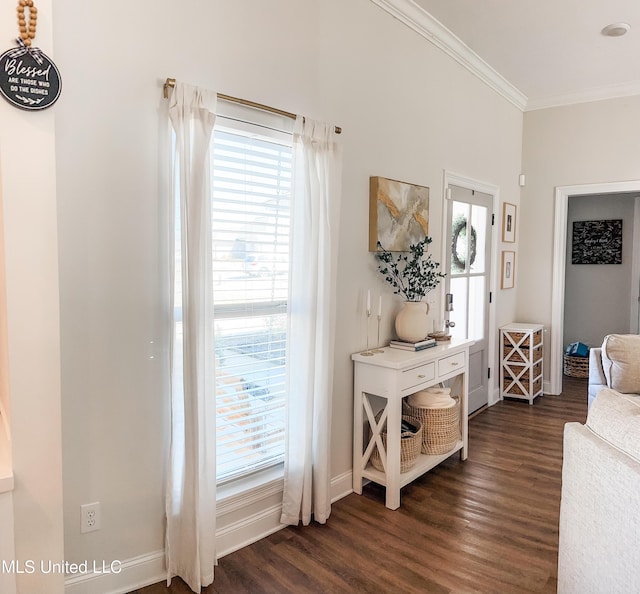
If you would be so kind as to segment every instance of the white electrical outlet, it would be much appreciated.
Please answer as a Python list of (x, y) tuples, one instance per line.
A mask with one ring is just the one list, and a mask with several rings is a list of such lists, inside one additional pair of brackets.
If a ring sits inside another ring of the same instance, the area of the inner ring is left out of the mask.
[(81, 505), (81, 533), (86, 533), (98, 530), (101, 528), (100, 506), (99, 502), (90, 503)]

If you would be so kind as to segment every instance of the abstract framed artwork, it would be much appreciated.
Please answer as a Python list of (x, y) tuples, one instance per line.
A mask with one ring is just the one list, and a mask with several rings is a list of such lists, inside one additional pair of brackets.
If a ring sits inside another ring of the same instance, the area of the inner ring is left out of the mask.
[(502, 232), (502, 241), (506, 243), (515, 243), (516, 217), (516, 205), (504, 202), (503, 207)]
[(501, 289), (510, 289), (515, 287), (515, 251), (502, 251), (502, 260)]
[(617, 220), (579, 221), (573, 221), (572, 248), (572, 264), (622, 264), (622, 229), (623, 219)]
[(409, 251), (409, 246), (422, 240), (428, 233), (429, 209), (429, 188), (413, 184), (385, 178), (371, 176), (370, 181), (369, 227), (369, 251), (378, 251), (378, 241), (387, 251)]

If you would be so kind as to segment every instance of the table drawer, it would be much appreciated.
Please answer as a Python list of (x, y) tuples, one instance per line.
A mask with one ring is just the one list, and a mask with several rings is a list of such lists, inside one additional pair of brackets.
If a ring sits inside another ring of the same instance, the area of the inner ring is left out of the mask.
[(401, 383), (401, 389), (404, 390), (411, 387), (416, 386), (424, 382), (434, 379), (435, 375), (435, 362), (431, 362), (415, 368), (407, 370), (402, 372)]
[(465, 366), (465, 354), (466, 353), (463, 352), (447, 357), (438, 360), (438, 376), (444, 376), (456, 371), (460, 369)]

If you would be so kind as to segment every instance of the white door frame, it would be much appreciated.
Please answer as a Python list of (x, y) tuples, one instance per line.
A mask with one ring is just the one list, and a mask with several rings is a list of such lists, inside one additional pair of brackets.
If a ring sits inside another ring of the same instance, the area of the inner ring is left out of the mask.
[(553, 258), (552, 296), (551, 325), (550, 362), (550, 377), (549, 394), (560, 394), (562, 390), (562, 380), (563, 368), (562, 364), (563, 344), (565, 280), (568, 203), (569, 197), (573, 195), (608, 194), (640, 191), (640, 180), (634, 180), (623, 182), (615, 182), (555, 187), (555, 208)]
[[(489, 303), (488, 338), (488, 344), (487, 361), (492, 371), (488, 383), (488, 403), (490, 407), (499, 401), (499, 384), (495, 381), (499, 373), (496, 357), (496, 336), (497, 332), (495, 307), (496, 303), (498, 276), (496, 270), (499, 234), (495, 232), (496, 224), (492, 228), (490, 252), (491, 262), (491, 271), (489, 281), (489, 289), (493, 297)], [(448, 233), (446, 211), (446, 203), (450, 198), (449, 186), (455, 186), (484, 193), (492, 196), (494, 220), (498, 219), (497, 214), (499, 210), (500, 196), (500, 190), (498, 186), (449, 171), (444, 170), (442, 222), (442, 250), (443, 258), (448, 249), (447, 240)], [(444, 284), (441, 284), (441, 298), (440, 303), (444, 304)]]
[(640, 197), (636, 197), (634, 201), (634, 216), (633, 239), (632, 276), (631, 280), (633, 293), (631, 297), (630, 318), (630, 325), (629, 332), (632, 334), (640, 334), (640, 257), (636, 256), (640, 253)]

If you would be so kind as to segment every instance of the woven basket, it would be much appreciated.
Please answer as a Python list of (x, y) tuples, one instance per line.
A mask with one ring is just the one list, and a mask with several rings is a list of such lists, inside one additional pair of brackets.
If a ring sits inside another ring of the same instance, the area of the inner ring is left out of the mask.
[(443, 408), (425, 408), (412, 406), (404, 399), (403, 406), (405, 413), (419, 420), (423, 425), (422, 445), (421, 452), (427, 454), (436, 455), (443, 454), (452, 449), (460, 438), (459, 413), (459, 402), (454, 406)]
[[(531, 336), (528, 336), (528, 332), (519, 332), (507, 331), (503, 337), (503, 342), (506, 347), (512, 348), (512, 343), (518, 344), (521, 341), (520, 348), (531, 348)], [(533, 340), (533, 346), (536, 346), (542, 342), (542, 329), (537, 331), (533, 332), (532, 336)], [(522, 339), (526, 336), (525, 340)], [(509, 337), (506, 337), (508, 333)], [(511, 340), (508, 340), (510, 336)]]
[(563, 367), (564, 374), (570, 377), (583, 378), (589, 378), (589, 358), (564, 354)]
[[(509, 354), (505, 356), (505, 362), (510, 363), (527, 363), (530, 359), (530, 349), (525, 347), (520, 347), (520, 351), (513, 349)], [(520, 354), (521, 351), (525, 358)]]
[[(402, 473), (407, 471), (413, 467), (417, 460), (421, 450), (423, 427), (420, 420), (410, 416), (404, 415), (403, 419), (419, 428), (415, 434), (407, 432), (401, 433), (401, 449), (400, 472)], [(376, 444), (370, 458), (371, 464), (378, 470), (384, 472), (384, 467)], [(387, 434), (386, 425), (381, 434), (381, 436), (385, 450), (388, 451), (387, 444)], [(376, 417), (376, 422), (378, 422), (382, 413), (381, 411)]]
[(538, 395), (542, 389), (542, 377), (540, 377), (531, 384), (529, 384), (529, 380), (520, 380), (520, 385), (509, 377), (505, 376), (504, 379), (504, 389), (503, 396), (509, 396), (513, 395), (522, 396), (529, 396)]

